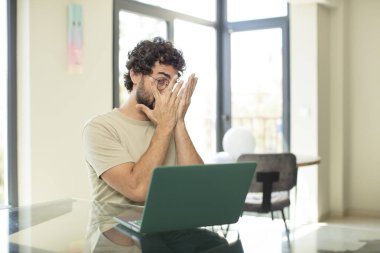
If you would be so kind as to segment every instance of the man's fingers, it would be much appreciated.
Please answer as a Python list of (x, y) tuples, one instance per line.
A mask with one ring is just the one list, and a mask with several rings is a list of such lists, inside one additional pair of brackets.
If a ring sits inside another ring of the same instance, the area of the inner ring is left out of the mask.
[(199, 77), (194, 77), (193, 82), (193, 84), (191, 86), (191, 93), (190, 94), (192, 95), (194, 91), (197, 84), (198, 78)]
[(157, 100), (159, 98), (160, 94), (160, 93), (157, 87), (153, 82), (152, 85), (152, 93), (155, 99)]
[(198, 78), (194, 76), (196, 75), (194, 73), (189, 76), (186, 86), (187, 88), (186, 90), (185, 97), (191, 97), (194, 91)]
[(179, 92), (180, 92), (184, 82), (183, 80), (180, 80), (175, 87), (173, 91), (172, 89), (172, 93), (176, 96), (178, 96)]
[(157, 119), (154, 117), (153, 112), (153, 111), (143, 104), (138, 104), (137, 103), (136, 108), (141, 111), (155, 124), (157, 124)]
[(137, 104), (136, 107), (137, 109), (143, 112), (147, 115), (149, 113), (150, 109), (148, 107), (143, 104)]
[(178, 93), (177, 97), (181, 98), (188, 88), (187, 89), (187, 85), (184, 85), (180, 90)]
[(179, 75), (174, 75), (170, 82), (168, 86), (165, 90), (167, 91), (165, 92), (172, 92), (173, 90), (173, 88), (177, 82), (178, 76)]

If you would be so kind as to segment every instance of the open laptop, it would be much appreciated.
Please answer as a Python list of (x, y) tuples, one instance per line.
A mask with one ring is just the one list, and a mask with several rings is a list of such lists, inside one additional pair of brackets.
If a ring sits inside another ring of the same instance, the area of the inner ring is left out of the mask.
[(230, 236), (228, 239), (215, 232), (208, 229), (199, 228), (195, 228), (176, 231), (172, 231), (157, 233), (151, 233), (145, 234), (136, 232), (118, 223), (114, 228), (122, 235), (132, 239), (134, 244), (142, 250), (142, 252), (152, 252), (156, 253), (161, 252), (184, 252), (191, 244), (191, 252), (216, 253), (243, 253), (243, 250), (239, 236)]
[(247, 162), (245, 163), (213, 164), (181, 166), (165, 166), (157, 167), (153, 172), (145, 206), (142, 216), (138, 219), (135, 217), (119, 216), (113, 218), (121, 224), (140, 233), (147, 233), (168, 231), (191, 228), (235, 223), (240, 217), (249, 187), (256, 168), (256, 163)]

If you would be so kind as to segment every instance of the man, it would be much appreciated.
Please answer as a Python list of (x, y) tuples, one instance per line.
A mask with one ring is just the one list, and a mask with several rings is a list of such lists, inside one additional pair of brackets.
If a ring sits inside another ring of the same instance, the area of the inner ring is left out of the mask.
[(139, 43), (128, 55), (127, 72), (124, 76), (126, 88), (130, 94), (128, 101), (119, 108), (115, 109), (108, 113), (95, 117), (86, 124), (83, 132), (85, 156), (92, 187), (92, 195), (95, 200), (119, 203), (141, 203), (145, 201), (153, 169), (161, 165), (177, 165), (199, 164), (203, 163), (192, 142), (187, 131), (184, 119), (192, 97), (198, 78), (192, 73), (186, 83), (178, 79), (185, 68), (185, 63), (181, 51), (175, 49), (171, 43), (160, 38), (154, 38), (153, 41), (146, 40)]

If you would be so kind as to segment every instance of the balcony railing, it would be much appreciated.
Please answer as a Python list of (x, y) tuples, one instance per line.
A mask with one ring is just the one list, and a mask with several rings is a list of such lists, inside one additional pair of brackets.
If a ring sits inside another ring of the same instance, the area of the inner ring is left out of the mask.
[(269, 117), (261, 116), (259, 117), (248, 118), (246, 117), (233, 117), (232, 119), (233, 127), (244, 127), (251, 130), (256, 140), (256, 145), (255, 152), (283, 152), (283, 145), (282, 122), (282, 117)]

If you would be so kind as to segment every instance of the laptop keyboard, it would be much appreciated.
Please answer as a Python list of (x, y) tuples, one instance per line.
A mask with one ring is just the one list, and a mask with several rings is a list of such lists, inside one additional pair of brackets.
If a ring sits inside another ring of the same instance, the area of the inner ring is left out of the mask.
[(132, 221), (128, 221), (128, 223), (135, 227), (140, 228), (141, 226), (142, 220), (134, 220)]

